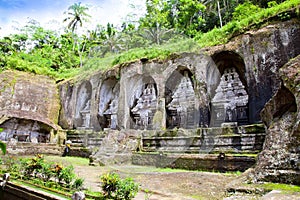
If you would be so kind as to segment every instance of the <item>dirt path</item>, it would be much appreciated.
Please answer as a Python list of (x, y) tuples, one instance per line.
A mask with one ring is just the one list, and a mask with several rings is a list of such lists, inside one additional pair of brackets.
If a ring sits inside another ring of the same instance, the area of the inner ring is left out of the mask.
[[(84, 187), (92, 191), (100, 191), (100, 176), (108, 172), (115, 171), (123, 178), (129, 177), (133, 178), (135, 182), (139, 184), (140, 189), (134, 200), (201, 200), (270, 200), (280, 200), (284, 199), (289, 200), (300, 200), (300, 191), (289, 192), (274, 190), (269, 193), (255, 194), (248, 191), (260, 189), (259, 185), (251, 184), (244, 184), (245, 180), (245, 173), (241, 176), (234, 174), (229, 174), (202, 172), (178, 170), (162, 169), (146, 166), (135, 166), (131, 165), (113, 166), (106, 166), (102, 167), (98, 166), (89, 166), (87, 159), (67, 157), (60, 157), (50, 156), (46, 159), (67, 165), (73, 165), (75, 172), (79, 177), (84, 178)], [(232, 194), (226, 194), (226, 191), (229, 187), (234, 189), (236, 192)], [(247, 192), (238, 192), (243, 190)]]
[(75, 172), (81, 177), (85, 179), (85, 187), (93, 191), (100, 191), (100, 176), (105, 173), (111, 171), (116, 171), (122, 177), (132, 177), (140, 186), (140, 190), (135, 199), (136, 200), (143, 200), (148, 198), (152, 200), (171, 200), (210, 199), (222, 199), (225, 195), (225, 187), (227, 183), (233, 180), (236, 176), (234, 175), (227, 175), (214, 173), (185, 171), (159, 172), (158, 169), (152, 167), (130, 166), (116, 166), (104, 167), (82, 166), (75, 166)]

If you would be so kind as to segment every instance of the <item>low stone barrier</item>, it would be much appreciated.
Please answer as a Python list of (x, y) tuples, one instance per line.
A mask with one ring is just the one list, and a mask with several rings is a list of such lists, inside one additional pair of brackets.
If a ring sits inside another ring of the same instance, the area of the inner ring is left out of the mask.
[(65, 200), (68, 198), (64, 198), (52, 195), (45, 192), (39, 191), (36, 190), (25, 186), (19, 185), (9, 182), (5, 185), (5, 187), (0, 187), (0, 199), (7, 200), (46, 200), (44, 199), (51, 200)]
[(242, 172), (253, 166), (256, 162), (255, 157), (251, 156), (237, 156), (227, 155), (222, 153), (218, 154), (174, 154), (152, 153), (134, 153), (132, 156), (132, 164), (136, 165), (149, 166), (154, 166), (164, 168), (171, 168), (191, 170), (217, 171), (223, 172), (228, 171), (240, 171)]

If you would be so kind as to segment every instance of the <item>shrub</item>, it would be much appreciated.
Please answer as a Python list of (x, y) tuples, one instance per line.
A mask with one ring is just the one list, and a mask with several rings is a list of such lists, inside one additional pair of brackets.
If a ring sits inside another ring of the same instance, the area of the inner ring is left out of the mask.
[(66, 167), (62, 168), (62, 169), (59, 174), (58, 177), (60, 182), (62, 181), (66, 183), (68, 186), (72, 181), (75, 177), (76, 177), (73, 171), (74, 170), (73, 166), (70, 166)]
[(41, 169), (38, 170), (38, 171), (41, 175), (41, 177), (43, 180), (44, 181), (50, 180), (50, 178), (54, 177), (54, 173), (52, 169), (52, 165), (53, 165), (52, 163), (48, 163), (44, 162), (45, 163), (41, 163)]
[(20, 159), (18, 163), (15, 159), (11, 158), (5, 163), (7, 167), (7, 171), (12, 175), (12, 177), (16, 179), (23, 178), (31, 181), (37, 184), (44, 185), (50, 187), (56, 186), (60, 186), (64, 187), (65, 184), (69, 188), (73, 188), (80, 189), (83, 185), (84, 180), (75, 176), (73, 165), (64, 167), (58, 164), (53, 164), (55, 163), (45, 161), (42, 155), (38, 155), (33, 158), (26, 158)]
[(118, 174), (114, 173), (107, 173), (100, 177), (100, 178), (102, 182), (102, 188), (105, 197), (110, 198), (114, 197), (114, 194), (117, 189), (117, 186), (120, 180)]
[(128, 200), (133, 199), (138, 191), (138, 185), (135, 183), (134, 182), (132, 178), (126, 178), (125, 180), (121, 180), (118, 185), (117, 187), (116, 196), (118, 200)]
[(246, 3), (240, 4), (236, 7), (234, 12), (233, 13), (233, 20), (235, 20), (239, 21), (244, 19), (252, 15), (253, 15), (261, 10), (261, 8), (260, 7), (253, 4), (249, 1), (244, 2)]
[(103, 194), (105, 198), (117, 200), (128, 200), (133, 199), (138, 191), (138, 186), (131, 178), (127, 178), (123, 180), (121, 179), (120, 178), (118, 174), (114, 173), (108, 173), (101, 176)]
[(72, 187), (76, 189), (81, 189), (83, 185), (84, 181), (84, 179), (80, 178), (76, 178), (76, 179), (73, 184)]

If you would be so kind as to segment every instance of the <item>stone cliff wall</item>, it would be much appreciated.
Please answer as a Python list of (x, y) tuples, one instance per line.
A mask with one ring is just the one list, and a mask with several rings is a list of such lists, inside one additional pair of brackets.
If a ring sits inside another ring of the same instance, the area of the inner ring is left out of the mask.
[[(250, 31), (234, 38), (227, 44), (205, 49), (198, 53), (191, 53), (175, 55), (170, 59), (163, 62), (156, 60), (149, 61), (145, 59), (120, 66), (106, 72), (93, 75), (90, 79), (73, 83), (67, 82), (60, 85), (62, 108), (60, 119), (60, 125), (67, 129), (91, 129), (98, 130), (107, 128), (118, 129), (143, 129), (190, 128), (219, 126), (225, 123), (249, 124), (261, 122), (260, 113), (264, 106), (276, 92), (280, 86), (279, 68), (283, 66), (286, 62), (300, 53), (300, 27), (298, 19), (294, 19), (287, 22), (282, 22), (254, 31)], [(244, 101), (240, 100), (243, 96)]]
[(299, 92), (300, 77), (299, 73), (300, 65), (300, 55), (295, 58), (290, 60), (284, 67), (280, 69), (280, 76), (283, 82), (277, 92), (267, 104), (262, 112), (262, 118), (266, 125), (267, 129), (267, 133), (263, 151), (260, 154), (258, 158), (258, 163), (254, 175), (254, 179), (260, 181), (284, 182), (287, 183), (300, 184), (300, 125), (299, 127), (300, 120), (299, 111), (300, 99)]
[(56, 130), (59, 128), (58, 123), (58, 118), (60, 106), (59, 101), (59, 94), (55, 82), (49, 78), (42, 76), (38, 76), (26, 73), (14, 71), (6, 71), (0, 74), (0, 116), (3, 120), (0, 125), (4, 130), (1, 134), (1, 140), (7, 140), (12, 137), (17, 137), (22, 141), (37, 141), (45, 142), (49, 140), (50, 134), (49, 134), (52, 129)]

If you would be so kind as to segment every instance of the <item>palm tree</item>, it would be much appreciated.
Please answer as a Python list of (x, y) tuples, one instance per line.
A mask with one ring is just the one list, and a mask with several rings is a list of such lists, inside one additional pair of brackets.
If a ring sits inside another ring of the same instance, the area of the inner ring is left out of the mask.
[[(79, 40), (76, 37), (74, 33), (78, 26), (79, 24), (82, 28), (83, 21), (87, 22), (89, 17), (92, 17), (86, 12), (89, 8), (85, 6), (82, 6), (80, 2), (79, 3), (75, 3), (68, 8), (68, 12), (66, 12), (69, 16), (63, 20), (64, 22), (69, 21), (68, 25), (68, 29), (71, 29), (74, 42), (73, 47), (73, 52), (75, 49), (76, 44), (77, 46), (77, 51), (80, 57), (80, 66), (82, 66), (82, 57), (83, 51), (81, 51), (80, 48)], [(83, 46), (82, 50), (85, 48)]]
[(89, 17), (92, 17), (86, 12), (89, 8), (85, 6), (82, 6), (80, 2), (72, 5), (68, 8), (68, 13), (66, 10), (65, 14), (66, 12), (69, 16), (63, 20), (64, 22), (69, 21), (67, 28), (68, 27), (74, 33), (75, 29), (76, 30), (78, 26), (78, 23), (81, 27), (82, 25), (84, 20), (85, 21), (87, 22)]

